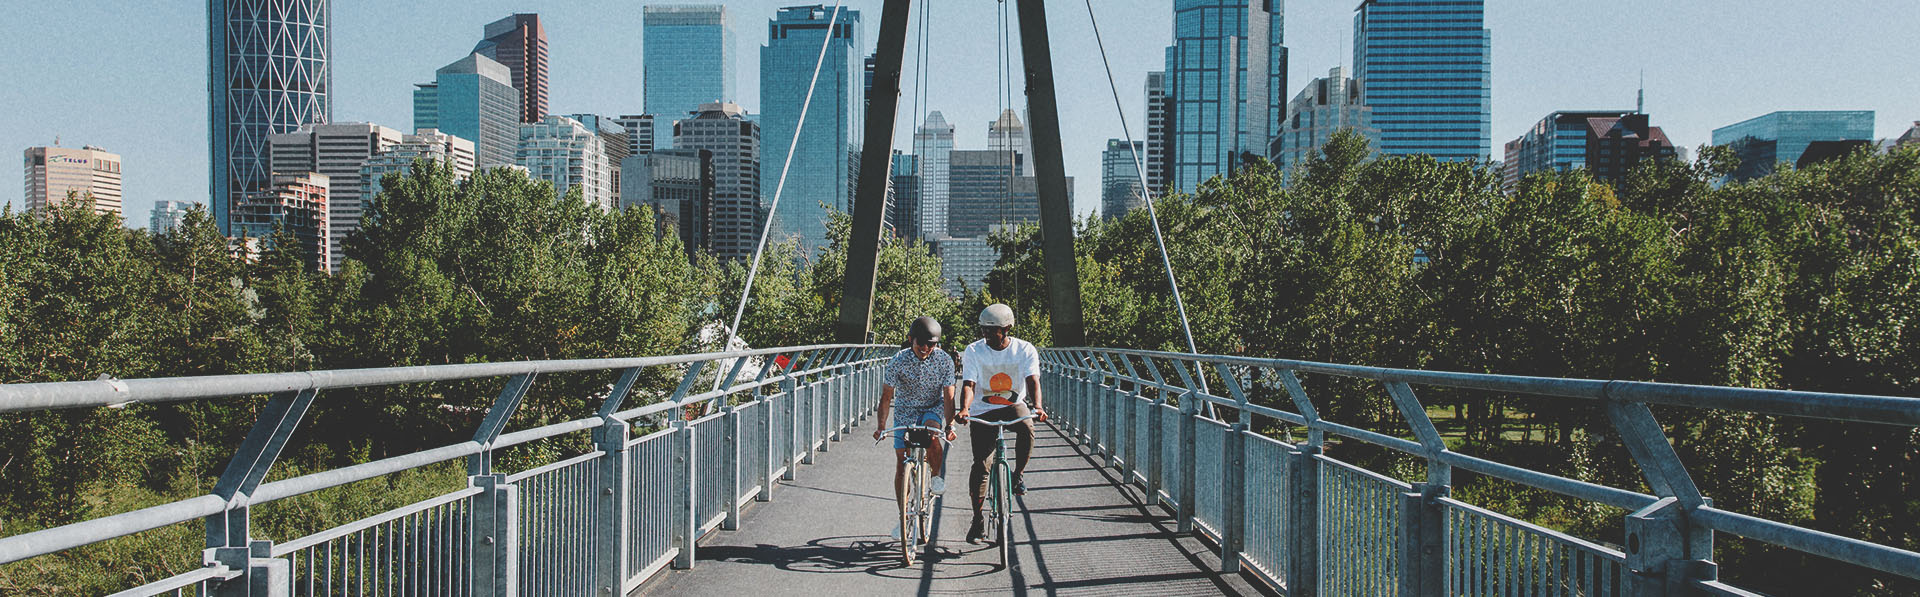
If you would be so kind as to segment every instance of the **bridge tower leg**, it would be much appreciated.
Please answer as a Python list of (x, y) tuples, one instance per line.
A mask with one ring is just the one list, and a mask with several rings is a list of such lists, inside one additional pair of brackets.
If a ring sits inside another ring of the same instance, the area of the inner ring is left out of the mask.
[(1086, 345), (1073, 228), (1073, 210), (1067, 189), (1044, 0), (1016, 0), (1029, 112), (1031, 116), (1030, 129), (1041, 221), (1041, 232), (1049, 295), (1049, 313), (1053, 345), (1068, 347)]
[(870, 94), (867, 99), (864, 143), (860, 159), (860, 175), (856, 192), (836, 338), (841, 343), (868, 343), (877, 272), (877, 260), (884, 219), (900, 88), (899, 84), (911, 2), (907, 0), (887, 0), (883, 7)]

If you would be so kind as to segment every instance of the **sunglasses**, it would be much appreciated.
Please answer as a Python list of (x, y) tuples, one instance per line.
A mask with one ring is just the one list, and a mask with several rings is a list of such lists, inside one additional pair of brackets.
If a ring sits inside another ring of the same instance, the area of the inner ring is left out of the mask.
[(939, 340), (920, 340), (916, 339), (915, 342), (916, 345), (924, 347), (934, 347), (939, 344)]

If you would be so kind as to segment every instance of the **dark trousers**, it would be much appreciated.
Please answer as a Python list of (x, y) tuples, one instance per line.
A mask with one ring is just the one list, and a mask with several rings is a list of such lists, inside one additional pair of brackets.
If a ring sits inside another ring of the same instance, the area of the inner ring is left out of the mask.
[[(969, 425), (973, 458), (970, 480), (974, 509), (977, 514), (988, 491), (987, 480), (989, 460), (993, 455), (996, 435), (1001, 428), (988, 425)], [(1007, 428), (1016, 435), (1016, 462), (1012, 470), (1016, 476), (1022, 473), (1027, 465), (1033, 445), (1033, 423), (1030, 419)], [(1022, 402), (992, 410), (973, 417), (977, 420), (995, 422), (1007, 421), (1028, 416), (1031, 412), (1026, 404)]]

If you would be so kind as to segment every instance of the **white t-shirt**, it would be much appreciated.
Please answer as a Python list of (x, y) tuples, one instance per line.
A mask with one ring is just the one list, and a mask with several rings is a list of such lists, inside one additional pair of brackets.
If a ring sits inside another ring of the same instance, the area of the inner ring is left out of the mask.
[(1005, 350), (993, 350), (984, 339), (975, 341), (964, 350), (962, 361), (962, 381), (975, 383), (976, 398), (969, 409), (969, 415), (976, 415), (1025, 400), (1026, 378), (1040, 374), (1040, 363), (1037, 350), (1030, 342), (1010, 337)]

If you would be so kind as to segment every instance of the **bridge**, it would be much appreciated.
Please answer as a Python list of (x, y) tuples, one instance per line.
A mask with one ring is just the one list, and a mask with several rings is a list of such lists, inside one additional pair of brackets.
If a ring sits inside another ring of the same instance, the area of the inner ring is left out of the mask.
[[(204, 566), (118, 595), (594, 595), (737, 594), (744, 590), (854, 593), (1005, 592), (1110, 594), (1465, 595), (1750, 595), (1718, 579), (1713, 558), (1716, 533), (1735, 535), (1908, 578), (1920, 578), (1920, 554), (1716, 508), (1696, 487), (1648, 407), (1707, 408), (1920, 427), (1920, 400), (1910, 398), (1402, 370), (1283, 360), (1110, 349), (1049, 349), (1044, 352), (1043, 392), (1054, 418), (1040, 429), (1029, 493), (1017, 502), (1014, 563), (1002, 570), (990, 548), (958, 541), (954, 526), (966, 520), (965, 491), (957, 481), (945, 499), (932, 553), (912, 569), (897, 565), (887, 451), (867, 437), (888, 346), (824, 345), (662, 357), (497, 363), (176, 378), (0, 385), (0, 413), (272, 396), (209, 495), (0, 539), (0, 563), (15, 562), (174, 525), (204, 526)], [(1590, 402), (1618, 431), (1653, 493), (1594, 484), (1461, 453), (1446, 445), (1415, 393), (1426, 388), (1456, 388)], [(467, 442), (269, 482), (267, 475), (311, 408), (326, 408), (323, 393), (378, 386), (491, 379), (501, 390)], [(252, 525), (252, 508), (321, 490), (464, 460), (466, 486), (404, 507), (299, 537), (265, 537)], [(1579, 537), (1456, 499), (1449, 492), (1457, 469), (1623, 510), (1624, 546)], [(555, 424), (508, 430), (539, 376), (600, 374), (612, 383), (593, 415)], [(1391, 398), (1406, 426), (1398, 435), (1322, 418), (1308, 387), (1335, 378), (1372, 384)], [(554, 438), (585, 436), (595, 448), (518, 470), (505, 470), (495, 458), (504, 449)], [(1420, 464), (1409, 480), (1336, 457), (1362, 445), (1403, 453)], [(676, 374), (677, 384), (653, 389), (641, 380), (661, 371)]]

